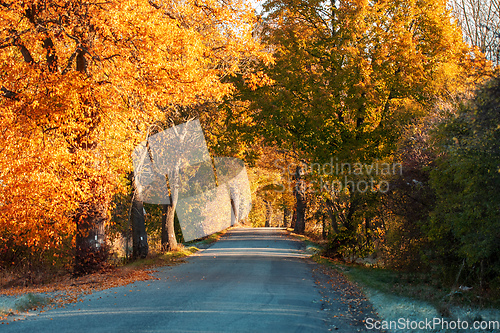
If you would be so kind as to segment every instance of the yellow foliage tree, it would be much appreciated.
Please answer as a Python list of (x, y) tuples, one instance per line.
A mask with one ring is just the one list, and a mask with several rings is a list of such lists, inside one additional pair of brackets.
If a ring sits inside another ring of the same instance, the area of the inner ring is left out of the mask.
[(232, 91), (231, 85), (220, 79), (241, 71), (250, 55), (266, 61), (267, 56), (252, 35), (254, 21), (253, 10), (243, 1), (194, 0), (165, 2), (161, 0), (113, 0), (109, 1), (43, 0), (27, 1), (1, 0), (0, 5), (0, 187), (0, 247), (3, 261), (16, 261), (16, 254), (7, 248), (12, 246), (23, 248), (27, 256), (45, 248), (49, 252), (59, 252), (63, 243), (76, 246), (75, 273), (84, 273), (98, 267), (105, 255), (105, 228), (111, 196), (117, 185), (117, 175), (130, 169), (129, 153), (134, 145), (144, 137), (150, 124), (173, 105), (192, 105), (219, 100)]

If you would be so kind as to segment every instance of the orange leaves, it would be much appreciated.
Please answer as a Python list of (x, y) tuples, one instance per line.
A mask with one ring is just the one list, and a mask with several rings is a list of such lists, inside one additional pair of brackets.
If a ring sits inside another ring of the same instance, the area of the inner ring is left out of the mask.
[[(152, 272), (141, 269), (130, 270), (125, 268), (114, 269), (99, 273), (92, 274), (78, 278), (73, 278), (68, 275), (57, 278), (57, 280), (49, 284), (35, 287), (18, 287), (6, 289), (2, 289), (2, 295), (21, 295), (29, 293), (52, 293), (51, 305), (41, 306), (41, 312), (45, 312), (47, 308), (58, 307), (63, 307), (67, 304), (83, 302), (84, 297), (91, 294), (96, 291), (127, 285), (136, 281), (144, 281), (154, 279), (150, 274)], [(128, 292), (134, 292), (131, 288)], [(0, 315), (0, 320), (3, 318)]]
[(256, 90), (256, 89), (265, 85), (269, 85), (273, 83), (273, 80), (267, 76), (268, 75), (262, 72), (263, 71), (259, 71), (255, 73), (250, 73), (245, 76), (245, 82), (250, 89), (252, 90)]
[[(167, 118), (165, 108), (174, 105), (187, 106), (219, 101), (234, 90), (223, 78), (243, 70), (250, 59), (267, 60), (269, 56), (251, 35), (255, 18), (252, 9), (243, 1), (194, 0), (165, 2), (142, 0), (81, 1), (41, 0), (28, 3), (16, 2), (0, 8), (0, 79), (2, 91), (0, 97), (0, 250), (6, 245), (9, 250), (1, 250), (3, 257), (21, 261), (25, 257), (38, 258), (48, 262), (71, 262), (71, 248), (75, 240), (76, 222), (92, 218), (95, 206), (107, 212), (110, 198), (120, 188), (119, 175), (131, 170), (130, 151), (144, 137), (148, 126), (160, 117)], [(260, 76), (252, 79), (258, 85), (266, 79)]]

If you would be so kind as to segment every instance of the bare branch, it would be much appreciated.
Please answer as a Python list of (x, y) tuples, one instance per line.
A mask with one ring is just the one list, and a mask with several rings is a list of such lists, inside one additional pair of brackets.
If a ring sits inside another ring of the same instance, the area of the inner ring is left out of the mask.
[(3, 44), (0, 44), (0, 49), (6, 48), (9, 47), (14, 46), (14, 43), (12, 42), (7, 42)]
[(65, 68), (62, 72), (62, 75), (64, 75), (71, 69), (71, 65), (74, 60), (76, 56), (77, 52), (75, 51), (70, 57), (68, 60), (67, 64)]
[(8, 3), (1, 1), (0, 2), (0, 6), (2, 6), (8, 9), (10, 9), (10, 7), (12, 4), (13, 3)]
[(164, 6), (161, 4), (159, 4), (152, 0), (149, 0), (148, 3), (156, 9), (160, 9)]

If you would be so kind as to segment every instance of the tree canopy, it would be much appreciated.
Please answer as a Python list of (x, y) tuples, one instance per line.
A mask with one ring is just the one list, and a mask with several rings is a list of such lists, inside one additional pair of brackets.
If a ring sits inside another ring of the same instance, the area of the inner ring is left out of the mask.
[(454, 25), (443, 1), (293, 1), (271, 0), (263, 4), (266, 11), (264, 33), (266, 41), (274, 52), (276, 62), (265, 68), (265, 72), (275, 83), (257, 90), (258, 107), (261, 111), (258, 116), (266, 125), (264, 132), (273, 141), (290, 149), (292, 145), (304, 154), (315, 160), (328, 162), (333, 155), (353, 158), (352, 153), (358, 154), (354, 159), (367, 160), (378, 158), (390, 152), (406, 119), (422, 111), (435, 100), (457, 86), (465, 70), (463, 66), (468, 50), (462, 41), (459, 29)]
[(130, 168), (130, 153), (133, 146), (146, 136), (150, 124), (176, 106), (196, 105), (220, 100), (232, 91), (231, 83), (223, 82), (224, 77), (243, 71), (249, 59), (269, 59), (251, 34), (255, 19), (252, 9), (243, 1), (191, 1), (167, 2), (150, 0), (96, 1), (41, 0), (37, 1), (0, 1), (0, 55), (1, 99), (0, 178), (2, 183), (0, 219), (2, 245), (8, 253), (12, 242), (31, 253), (40, 241), (46, 251), (55, 251), (62, 240), (75, 241), (72, 236), (78, 226), (85, 247), (101, 245), (111, 195), (118, 184), (117, 176)]

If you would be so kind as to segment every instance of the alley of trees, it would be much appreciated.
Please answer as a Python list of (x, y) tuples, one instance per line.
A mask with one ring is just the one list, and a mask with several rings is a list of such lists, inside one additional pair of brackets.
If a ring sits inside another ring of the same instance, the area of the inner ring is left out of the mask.
[(0, 0), (0, 269), (22, 275), (35, 270), (56, 270), (84, 274), (103, 267), (119, 249), (131, 247), (124, 255), (134, 258), (153, 252), (175, 250), (183, 238), (175, 218), (174, 206), (141, 203), (135, 195), (131, 152), (140, 143), (159, 132), (194, 119), (200, 120), (211, 155), (240, 158), (246, 162), (252, 186), (253, 209), (245, 223), (255, 226), (292, 226), (297, 233), (319, 234), (328, 241), (324, 254), (344, 261), (371, 256), (383, 267), (409, 271), (430, 270), (448, 284), (458, 281), (488, 290), (500, 289), (500, 77), (497, 67), (500, 58), (500, 9), (496, 1), (453, 1), (429, 0), (365, 1), (267, 0), (259, 14), (245, 0), (88, 0), (84, 1), (46, 0), (26, 1)]

